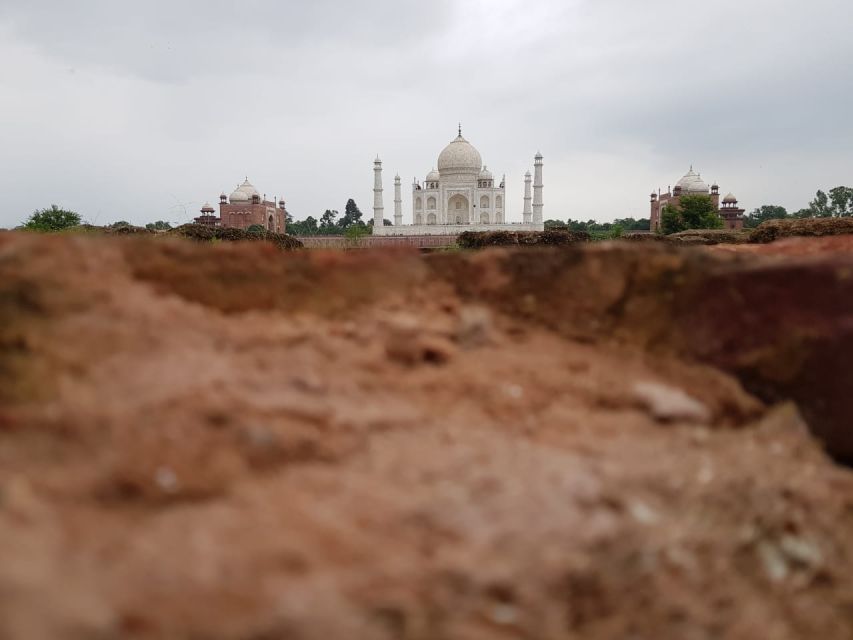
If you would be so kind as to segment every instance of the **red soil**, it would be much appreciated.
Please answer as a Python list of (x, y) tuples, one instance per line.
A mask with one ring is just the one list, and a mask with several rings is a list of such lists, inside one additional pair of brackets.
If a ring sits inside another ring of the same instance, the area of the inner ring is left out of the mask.
[[(830, 460), (809, 430), (833, 417), (801, 403), (818, 421), (806, 424), (784, 390), (741, 360), (724, 360), (701, 319), (711, 313), (745, 313), (727, 294), (732, 273), (756, 296), (781, 269), (802, 269), (804, 283), (826, 265), (786, 263), (656, 247), (603, 247), (551, 252), (456, 254), (422, 257), (412, 253), (284, 254), (258, 245), (209, 247), (163, 241), (41, 237), (4, 234), (0, 238), (0, 638), (363, 638), (367, 639), (512, 638), (851, 638), (853, 632), (853, 474)], [(825, 315), (821, 337), (841, 339), (847, 312), (818, 296), (809, 307)], [(762, 390), (779, 394), (776, 407), (744, 390), (737, 376)], [(814, 373), (794, 367), (788, 380)], [(698, 315), (700, 290), (710, 311)]]

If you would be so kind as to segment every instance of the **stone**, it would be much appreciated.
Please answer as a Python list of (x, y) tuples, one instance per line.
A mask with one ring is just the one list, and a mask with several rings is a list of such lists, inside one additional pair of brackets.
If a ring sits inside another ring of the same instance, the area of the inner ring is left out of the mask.
[(710, 422), (712, 415), (707, 406), (690, 396), (681, 389), (660, 383), (654, 382), (636, 382), (632, 389), (632, 393), (642, 406), (646, 408), (656, 420), (663, 422), (688, 422), (703, 424)]

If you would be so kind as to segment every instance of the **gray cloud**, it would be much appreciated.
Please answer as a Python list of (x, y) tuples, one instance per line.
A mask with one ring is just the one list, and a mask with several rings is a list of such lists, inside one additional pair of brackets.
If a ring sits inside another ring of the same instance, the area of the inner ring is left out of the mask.
[(366, 214), (371, 203), (372, 159), (379, 152), (385, 161), (387, 195), (396, 171), (408, 181), (427, 172), (460, 120), (493, 172), (507, 173), (511, 211), (520, 219), (522, 177), (538, 148), (546, 155), (546, 217), (606, 218), (647, 215), (646, 193), (675, 182), (691, 162), (750, 207), (774, 202), (793, 208), (803, 207), (816, 189), (852, 182), (853, 127), (847, 114), (853, 95), (848, 68), (853, 46), (847, 33), (853, 14), (850, 3), (828, 0), (721, 0), (709, 6), (672, 0), (542, 0), (463, 0), (423, 3), (378, 0), (369, 4), (327, 0), (305, 3), (250, 1), (116, 3), (108, 0), (83, 2), (0, 3), (0, 54), (8, 63), (0, 67), (0, 186), (6, 194), (0, 226), (13, 226), (34, 209), (54, 202), (76, 209), (93, 221), (168, 219), (182, 221), (248, 174), (261, 191), (285, 197), (295, 216), (317, 215), (354, 197)]

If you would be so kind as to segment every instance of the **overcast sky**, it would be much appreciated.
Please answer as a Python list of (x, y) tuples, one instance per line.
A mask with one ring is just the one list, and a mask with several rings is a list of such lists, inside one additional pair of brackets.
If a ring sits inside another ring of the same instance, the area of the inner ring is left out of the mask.
[(425, 176), (462, 121), (464, 133), (496, 176), (507, 173), (508, 220), (521, 221), (523, 176), (538, 149), (545, 155), (545, 218), (611, 219), (625, 216), (648, 217), (648, 193), (675, 183), (692, 163), (707, 181), (718, 181), (723, 192), (733, 191), (747, 210), (766, 203), (803, 208), (818, 189), (853, 183), (853, 14), (852, 0), (474, 0), (374, 0), (365, 3), (340, 0), (137, 0), (0, 0), (0, 226), (14, 226), (35, 209), (55, 203), (80, 212), (90, 223), (188, 221), (206, 200), (213, 202), (247, 176), (263, 194), (283, 196), (296, 219), (343, 207), (352, 196), (368, 219), (372, 208), (373, 159), (378, 153), (384, 161), (386, 218), (393, 213), (393, 175), (399, 171), (404, 183), (404, 221), (411, 222), (411, 181)]

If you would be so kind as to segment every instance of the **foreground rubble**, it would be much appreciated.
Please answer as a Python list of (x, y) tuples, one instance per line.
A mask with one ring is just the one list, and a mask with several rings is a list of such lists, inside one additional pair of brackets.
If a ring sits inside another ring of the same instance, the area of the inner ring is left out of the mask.
[(849, 638), (853, 632), (853, 475), (823, 452), (822, 439), (840, 461), (853, 452), (847, 431), (853, 260), (847, 252), (783, 258), (631, 244), (422, 256), (411, 253), (283, 253), (264, 243), (210, 246), (178, 241), (1, 235), (0, 240), (0, 637), (9, 638), (628, 638)]

